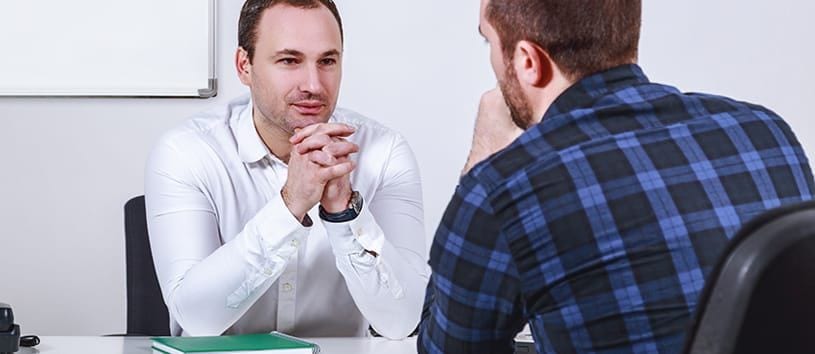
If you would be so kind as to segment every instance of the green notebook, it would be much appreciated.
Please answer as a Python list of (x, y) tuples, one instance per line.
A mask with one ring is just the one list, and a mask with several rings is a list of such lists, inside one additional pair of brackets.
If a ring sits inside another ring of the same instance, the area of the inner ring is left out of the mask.
[(197, 337), (153, 337), (152, 345), (153, 353), (164, 354), (183, 354), (187, 353), (208, 354), (224, 353), (232, 354), (245, 352), (254, 354), (259, 353), (290, 354), (310, 354), (319, 353), (319, 347), (315, 344), (276, 331), (268, 334), (253, 334)]

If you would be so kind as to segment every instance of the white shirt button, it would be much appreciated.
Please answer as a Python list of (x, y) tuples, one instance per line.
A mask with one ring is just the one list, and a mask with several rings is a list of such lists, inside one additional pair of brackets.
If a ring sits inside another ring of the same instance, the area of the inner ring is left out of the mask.
[(294, 238), (291, 242), (291, 246), (296, 248), (299, 247), (299, 240), (295, 239)]
[(283, 284), (282, 288), (284, 292), (288, 292), (292, 291), (293, 287), (290, 283), (287, 283)]
[(264, 271), (265, 274), (270, 276), (274, 274), (274, 270), (271, 268), (266, 268)]

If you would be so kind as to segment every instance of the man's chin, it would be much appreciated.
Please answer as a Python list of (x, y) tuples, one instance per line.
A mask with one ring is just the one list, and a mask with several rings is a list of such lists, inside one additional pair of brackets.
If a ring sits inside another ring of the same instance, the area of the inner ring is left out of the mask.
[(523, 130), (526, 130), (530, 128), (534, 123), (531, 118), (531, 116), (529, 117), (524, 117), (517, 115), (517, 116), (513, 114), (511, 117), (514, 124), (519, 128)]
[(289, 125), (292, 131), (298, 130), (306, 127), (311, 125), (325, 123), (329, 121), (331, 114), (314, 115), (310, 115), (292, 114), (289, 120)]

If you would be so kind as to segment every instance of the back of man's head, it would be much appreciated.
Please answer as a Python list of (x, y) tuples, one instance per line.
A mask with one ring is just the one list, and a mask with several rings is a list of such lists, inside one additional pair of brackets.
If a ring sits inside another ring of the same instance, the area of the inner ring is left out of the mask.
[(535, 43), (545, 50), (568, 78), (576, 81), (585, 76), (617, 66), (636, 62), (637, 57), (641, 18), (641, 0), (489, 0), (486, 10), (486, 18), (495, 29), (501, 42), (503, 56), (507, 59), (512, 57), (517, 43), (522, 40), (527, 40)]
[(238, 29), (238, 45), (247, 51), (250, 62), (252, 61), (254, 53), (257, 37), (257, 27), (263, 12), (267, 9), (279, 5), (285, 5), (303, 9), (312, 9), (324, 6), (330, 10), (336, 20), (339, 27), (341, 39), (344, 36), (341, 18), (338, 10), (333, 0), (246, 0), (242, 8), (240, 15)]

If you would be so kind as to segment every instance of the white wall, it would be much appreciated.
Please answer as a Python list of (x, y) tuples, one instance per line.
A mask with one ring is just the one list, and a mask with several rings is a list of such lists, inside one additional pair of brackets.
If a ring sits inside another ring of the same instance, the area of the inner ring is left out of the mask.
[(195, 112), (224, 103), (245, 89), (234, 76), (231, 64), (235, 46), (240, 2), (236, 0), (220, 1), (218, 30), (220, 51), (218, 57), (219, 96), (212, 99), (156, 99), (0, 98), (0, 226), (0, 301), (11, 304), (23, 332), (45, 335), (90, 335), (124, 333), (126, 327), (125, 306), (123, 203), (132, 196), (143, 194), (143, 165), (151, 145), (162, 133)]
[[(24, 332), (45, 335), (91, 335), (125, 332), (124, 245), (121, 204), (131, 196), (142, 194), (143, 163), (153, 141), (163, 132), (197, 111), (221, 104), (245, 91), (233, 74), (232, 59), (240, 0), (219, 1), (219, 97), (207, 100), (165, 99), (0, 99), (0, 225), (0, 301), (11, 303)], [(427, 231), (430, 238), (455, 185), (468, 149), (479, 94), (495, 85), (487, 57), (487, 47), (477, 34), (478, 1), (370, 1), (338, 0), (346, 31), (346, 51), (343, 87), (340, 104), (369, 115), (402, 132), (412, 144), (423, 172)], [(787, 117), (811, 156), (815, 156), (815, 124), (808, 119), (815, 114), (808, 104), (815, 99), (815, 71), (807, 64), (815, 62), (815, 47), (811, 38), (815, 31), (808, 17), (815, 9), (811, 2), (782, 2), (783, 6), (763, 1), (716, 1), (691, 0), (682, 2), (645, 1), (641, 62), (651, 79), (675, 84), (685, 91), (709, 91), (762, 103)]]
[(815, 156), (815, 109), (811, 108), (815, 97), (815, 39), (815, 27), (810, 16), (815, 10), (814, 2), (773, 2), (757, 0), (681, 1), (646, 1), (643, 14), (643, 34), (641, 42), (641, 63), (652, 80), (672, 83), (685, 91), (711, 92), (761, 104), (772, 109), (784, 117), (792, 126), (811, 158)]

